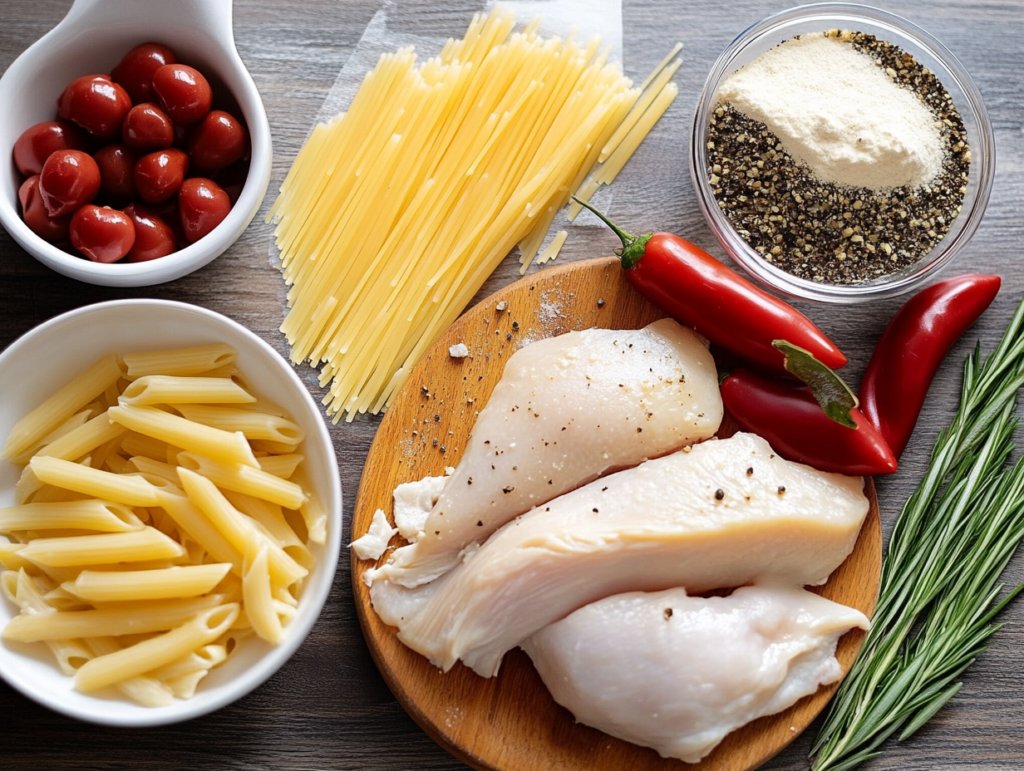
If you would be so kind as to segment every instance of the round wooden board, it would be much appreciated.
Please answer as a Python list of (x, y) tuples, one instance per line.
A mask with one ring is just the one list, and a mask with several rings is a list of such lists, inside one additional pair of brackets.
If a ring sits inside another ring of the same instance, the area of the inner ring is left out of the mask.
[[(698, 765), (662, 758), (655, 751), (633, 745), (574, 722), (571, 714), (553, 701), (527, 656), (518, 649), (506, 655), (497, 678), (483, 679), (460, 664), (444, 674), (397, 640), (394, 628), (384, 624), (372, 609), (362, 575), (371, 562), (352, 559), (352, 578), (358, 614), (369, 648), (388, 685), (411, 716), (433, 738), (468, 765), (490, 771), (619, 771), (626, 768), (636, 771), (743, 771), (756, 768), (789, 744), (824, 707), (837, 686), (824, 687), (780, 714), (759, 719), (731, 734)], [(392, 515), (392, 491), (398, 484), (434, 475), (459, 462), (478, 409), (485, 404), (511, 353), (531, 341), (589, 327), (637, 329), (665, 315), (632, 289), (615, 257), (567, 264), (521, 280), (496, 293), (463, 315), (416, 366), (380, 424), (363, 472), (352, 521), (352, 539), (365, 533), (377, 507)], [(871, 615), (877, 598), (882, 550), (879, 514), (872, 483), (866, 489), (872, 506), (853, 552), (818, 593)], [(860, 648), (865, 634), (856, 629), (841, 638), (836, 655), (846, 672)], [(459, 359), (449, 356), (449, 346), (465, 342), (472, 357)], [(496, 309), (502, 301), (508, 304), (504, 312)]]

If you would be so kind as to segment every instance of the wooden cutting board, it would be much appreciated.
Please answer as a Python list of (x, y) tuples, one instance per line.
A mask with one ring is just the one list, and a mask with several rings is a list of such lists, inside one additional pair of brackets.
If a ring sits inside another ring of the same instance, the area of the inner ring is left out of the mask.
[[(687, 771), (746, 771), (757, 767), (789, 744), (823, 708), (837, 686), (823, 688), (780, 714), (759, 719), (730, 734), (707, 758), (695, 765), (662, 758), (654, 752), (575, 723), (571, 714), (553, 701), (527, 656), (518, 649), (505, 656), (498, 677), (484, 680), (459, 663), (445, 675), (396, 639), (395, 629), (382, 623), (373, 610), (362, 575), (373, 563), (352, 558), (352, 580), (360, 623), (375, 662), (400, 703), (430, 736), (471, 767), (493, 771)], [(380, 424), (363, 472), (351, 528), (352, 539), (365, 534), (377, 507), (392, 515), (392, 492), (398, 484), (444, 473), (445, 467), (458, 464), (478, 410), (485, 404), (510, 355), (527, 342), (589, 327), (637, 329), (665, 315), (632, 289), (615, 257), (568, 264), (527, 277), (496, 293), (463, 315), (416, 366)], [(882, 550), (879, 514), (872, 483), (866, 488), (872, 506), (854, 551), (820, 591), (822, 595), (871, 615), (877, 598)], [(837, 656), (846, 672), (863, 643), (864, 633), (854, 629), (840, 640)], [(464, 342), (472, 356), (460, 359), (449, 356), (449, 347)], [(733, 433), (726, 425), (719, 434)]]

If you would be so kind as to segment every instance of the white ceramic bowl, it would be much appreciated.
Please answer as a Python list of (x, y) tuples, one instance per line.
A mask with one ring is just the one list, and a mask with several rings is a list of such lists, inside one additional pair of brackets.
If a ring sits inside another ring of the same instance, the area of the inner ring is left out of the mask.
[[(254, 637), (244, 640), (221, 667), (215, 669), (201, 683), (194, 697), (160, 708), (145, 708), (123, 699), (88, 695), (74, 691), (72, 678), (62, 675), (45, 644), (17, 644), (0, 640), (0, 676), (25, 695), (54, 710), (85, 721), (116, 726), (150, 726), (178, 722), (209, 713), (245, 695), (269, 678), (300, 646), (317, 619), (331, 587), (338, 562), (342, 528), (341, 489), (333, 445), (319, 408), (288, 362), (256, 335), (221, 314), (187, 304), (155, 300), (121, 300), (89, 306), (66, 313), (30, 331), (0, 354), (0, 444), (5, 440), (15, 422), (70, 378), (104, 354), (224, 342), (238, 349), (238, 366), (260, 393), (286, 409), (306, 432), (303, 448), (310, 480), (329, 513), (327, 545), (312, 549), (317, 562), (305, 585), (296, 618), (286, 627), (286, 640), (276, 648)], [(14, 505), (14, 489), (21, 468), (0, 459), (0, 507)], [(0, 626), (5, 625), (17, 610), (0, 595)]]
[[(23, 53), (0, 79), (0, 223), (25, 250), (56, 272), (90, 284), (125, 287), (150, 285), (175, 280), (209, 263), (236, 241), (257, 212), (269, 185), (272, 149), (269, 125), (260, 96), (233, 43), (231, 0), (77, 0), (63, 21)], [(73, 78), (88, 74), (109, 72), (133, 46), (152, 40), (166, 44), (175, 51), (180, 60), (221, 81), (237, 101), (251, 136), (252, 156), (248, 177), (236, 204), (222, 223), (202, 240), (163, 258), (134, 264), (100, 264), (66, 252), (36, 236), (20, 218), (17, 193), (21, 178), (12, 160), (12, 147), (23, 131), (35, 123), (56, 119), (56, 100)]]
[[(743, 31), (721, 54), (710, 72), (696, 108), (691, 134), (691, 175), (706, 222), (724, 249), (747, 273), (777, 291), (797, 298), (831, 303), (850, 304), (890, 297), (912, 291), (930, 281), (962, 250), (980, 224), (989, 199), (995, 171), (995, 146), (993, 130), (979, 92), (965, 68), (939, 40), (905, 19), (879, 9), (851, 3), (822, 3), (795, 7), (769, 17)], [(932, 71), (949, 93), (963, 121), (972, 157), (966, 194), (961, 211), (948, 232), (922, 259), (900, 271), (857, 284), (819, 283), (787, 273), (765, 259), (740, 236), (715, 199), (708, 173), (706, 134), (711, 113), (716, 107), (718, 86), (736, 70), (753, 61), (773, 47), (796, 36), (830, 29), (852, 30), (870, 34), (895, 45)]]

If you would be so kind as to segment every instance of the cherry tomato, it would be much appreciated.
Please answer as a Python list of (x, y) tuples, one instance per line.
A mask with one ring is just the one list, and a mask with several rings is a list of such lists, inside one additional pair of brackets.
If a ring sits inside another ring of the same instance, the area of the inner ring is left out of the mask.
[(245, 153), (247, 140), (247, 132), (240, 122), (229, 113), (219, 110), (213, 110), (206, 115), (196, 127), (189, 140), (189, 152), (192, 163), (198, 169), (213, 171), (222, 169), (241, 159)]
[(134, 168), (139, 156), (134, 150), (122, 144), (112, 144), (104, 147), (95, 153), (93, 157), (99, 167), (101, 178), (101, 190), (110, 195), (122, 198), (134, 198), (137, 192), (134, 179)]
[(177, 195), (163, 202), (145, 207), (150, 211), (155, 214), (169, 226), (174, 233), (176, 248), (181, 250), (190, 244), (185, 237), (181, 223)]
[(174, 127), (165, 112), (156, 105), (151, 103), (142, 103), (134, 106), (126, 116), (122, 128), (122, 138), (125, 145), (146, 152), (163, 149), (171, 146), (175, 137)]
[(55, 217), (71, 214), (80, 207), (91, 202), (99, 191), (101, 182), (100, 170), (95, 160), (86, 153), (76, 150), (60, 150), (51, 154), (43, 165), (40, 175), (39, 190), (44, 204), (49, 215)]
[(198, 122), (209, 112), (212, 102), (212, 91), (207, 80), (198, 70), (183, 64), (168, 64), (159, 68), (153, 75), (153, 86), (160, 99), (162, 107), (175, 124), (188, 125)]
[(134, 104), (156, 101), (156, 96), (152, 82), (155, 71), (164, 65), (177, 63), (177, 59), (174, 53), (167, 47), (158, 43), (148, 42), (139, 45), (129, 51), (111, 73), (112, 80), (120, 85), (126, 90)]
[(243, 160), (235, 163), (219, 172), (215, 175), (215, 180), (225, 191), (228, 195), (233, 207), (236, 204), (247, 179), (250, 165), (247, 161)]
[(187, 151), (190, 138), (194, 128), (194, 126), (183, 126), (175, 124), (174, 127), (174, 141), (172, 146)]
[(188, 156), (182, 151), (172, 147), (142, 156), (135, 165), (134, 178), (139, 197), (147, 203), (154, 203), (166, 200), (175, 194), (183, 184), (188, 168)]
[(71, 217), (70, 234), (72, 245), (93, 262), (111, 263), (123, 258), (130, 250), (135, 240), (134, 224), (129, 216), (117, 210), (90, 204), (81, 208)]
[(87, 75), (74, 80), (65, 90), (58, 101), (59, 115), (61, 119), (70, 120), (100, 139), (111, 139), (119, 135), (122, 123), (132, 105), (130, 98), (124, 89), (104, 75)]
[(48, 121), (35, 124), (22, 133), (14, 146), (14, 162), (19, 171), (26, 176), (38, 175), (44, 163), (51, 153), (58, 150), (68, 149), (85, 150), (85, 139), (80, 129), (74, 124), (67, 121)]
[(22, 217), (27, 226), (37, 235), (51, 243), (56, 243), (68, 239), (71, 216), (49, 217), (38, 190), (39, 175), (32, 175), (21, 186), (19, 190), (19, 198), (22, 208)]
[(175, 234), (171, 227), (155, 213), (137, 204), (132, 204), (123, 211), (131, 219), (134, 226), (135, 236), (134, 244), (126, 255), (126, 261), (130, 263), (147, 261), (168, 255), (177, 250), (177, 242)]
[(187, 179), (182, 186), (178, 196), (181, 221), (186, 239), (192, 244), (210, 232), (230, 213), (231, 205), (228, 195), (221, 187), (211, 180), (199, 177)]

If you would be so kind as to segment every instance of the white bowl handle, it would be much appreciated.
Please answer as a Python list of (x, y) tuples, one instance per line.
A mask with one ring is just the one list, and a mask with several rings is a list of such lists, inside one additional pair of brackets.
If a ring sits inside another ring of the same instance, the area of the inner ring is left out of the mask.
[(115, 24), (123, 20), (125, 15), (145, 18), (156, 25), (162, 24), (191, 27), (202, 31), (230, 50), (235, 50), (232, 21), (232, 0), (76, 0), (61, 24), (70, 27), (74, 25), (91, 26)]

